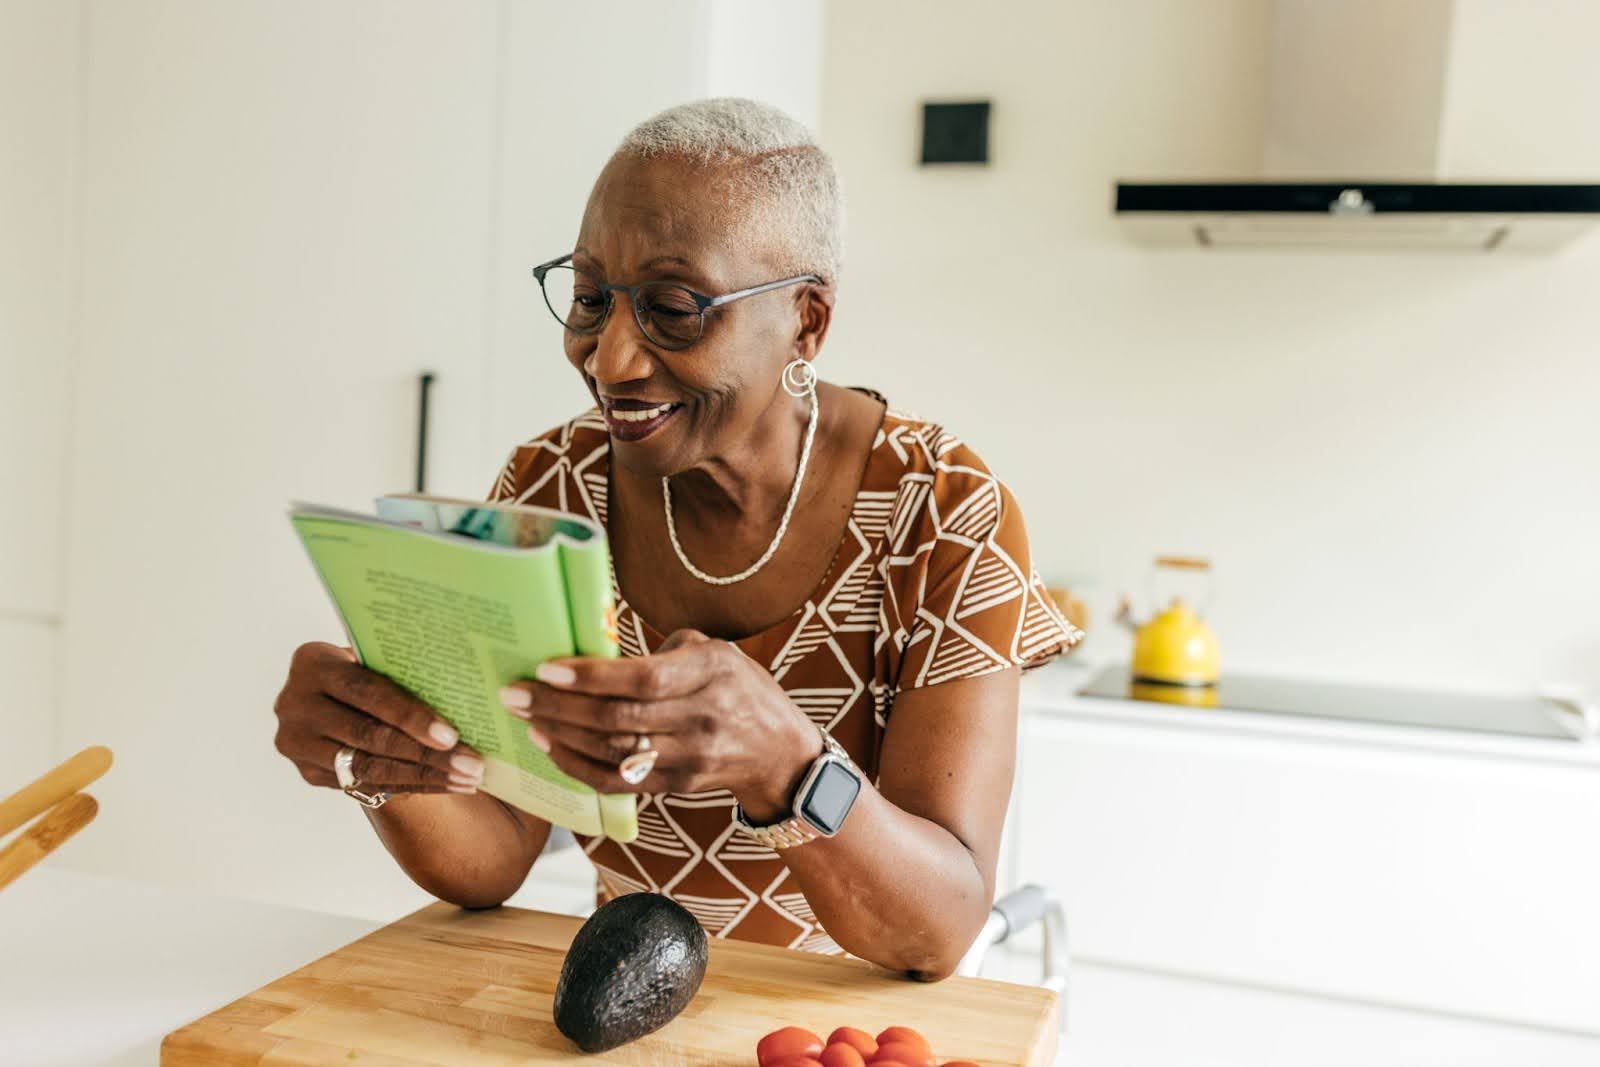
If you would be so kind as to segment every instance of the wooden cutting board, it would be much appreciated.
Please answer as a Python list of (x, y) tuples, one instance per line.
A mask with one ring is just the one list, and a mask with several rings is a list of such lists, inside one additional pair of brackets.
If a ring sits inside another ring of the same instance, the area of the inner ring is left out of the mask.
[(864, 963), (739, 942), (712, 940), (708, 972), (697, 996), (678, 1018), (656, 1033), (605, 1054), (583, 1055), (554, 1027), (551, 1002), (566, 949), (581, 924), (576, 918), (506, 907), (473, 912), (436, 902), (290, 974), (165, 1037), (160, 1057), (164, 1067), (216, 1067), (237, 1064), (491, 1067), (542, 1064), (629, 1065), (633, 1067), (754, 1067), (757, 1040), (780, 1025), (801, 1025), (825, 1037), (835, 1027), (849, 1024), (874, 1033), (894, 1023), (919, 1028), (943, 1060), (968, 1059), (988, 1067), (1050, 1067), (1057, 1045), (1057, 996), (1041, 988), (957, 977), (935, 985), (910, 982)]

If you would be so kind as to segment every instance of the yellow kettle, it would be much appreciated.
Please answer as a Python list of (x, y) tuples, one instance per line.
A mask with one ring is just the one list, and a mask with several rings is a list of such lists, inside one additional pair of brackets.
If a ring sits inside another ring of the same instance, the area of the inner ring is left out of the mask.
[[(1124, 596), (1117, 618), (1134, 632), (1134, 642), (1131, 672), (1135, 683), (1194, 687), (1215, 686), (1220, 674), (1220, 661), (1217, 640), (1211, 628), (1179, 596), (1173, 596), (1166, 608), (1147, 621), (1140, 623), (1133, 619), (1128, 600)], [(1159, 557), (1155, 562), (1155, 571), (1167, 569), (1210, 574), (1210, 561), (1186, 557)]]

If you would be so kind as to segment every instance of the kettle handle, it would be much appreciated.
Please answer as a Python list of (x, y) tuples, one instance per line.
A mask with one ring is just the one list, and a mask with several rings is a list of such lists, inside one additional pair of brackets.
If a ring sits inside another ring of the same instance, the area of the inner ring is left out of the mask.
[(1152, 568), (1147, 577), (1146, 590), (1147, 601), (1154, 606), (1156, 602), (1154, 598), (1157, 570), (1163, 568), (1191, 571), (1205, 574), (1207, 579), (1204, 598), (1196, 605), (1195, 611), (1202, 616), (1207, 614), (1215, 597), (1215, 579), (1211, 573), (1212, 564), (1209, 559), (1201, 557), (1175, 556), (1160, 556), (1155, 559)]

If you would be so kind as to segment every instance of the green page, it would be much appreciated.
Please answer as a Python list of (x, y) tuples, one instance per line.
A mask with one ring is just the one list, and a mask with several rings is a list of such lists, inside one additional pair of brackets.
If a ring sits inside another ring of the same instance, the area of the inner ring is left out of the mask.
[(508, 682), (531, 677), (541, 661), (570, 654), (616, 656), (607, 548), (603, 531), (584, 521), (546, 509), (407, 496), (379, 500), (381, 518), (302, 504), (290, 516), (343, 621), (361, 663), (393, 679), (436, 709), (486, 761), (483, 790), (532, 814), (585, 835), (605, 835), (627, 843), (638, 836), (634, 796), (600, 794), (564, 774), (528, 739), (526, 723), (501, 707), (497, 691)]

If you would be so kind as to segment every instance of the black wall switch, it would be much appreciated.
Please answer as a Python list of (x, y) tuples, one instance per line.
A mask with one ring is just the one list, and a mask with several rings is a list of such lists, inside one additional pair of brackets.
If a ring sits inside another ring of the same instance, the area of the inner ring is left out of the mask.
[(989, 101), (965, 103), (924, 103), (921, 163), (988, 163), (988, 126), (991, 105)]

